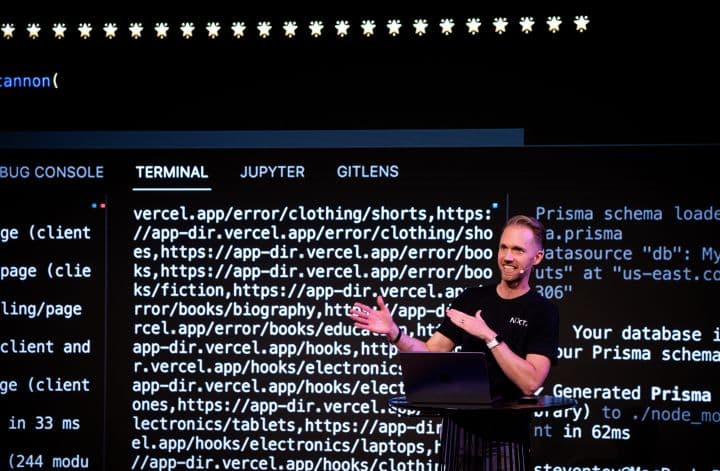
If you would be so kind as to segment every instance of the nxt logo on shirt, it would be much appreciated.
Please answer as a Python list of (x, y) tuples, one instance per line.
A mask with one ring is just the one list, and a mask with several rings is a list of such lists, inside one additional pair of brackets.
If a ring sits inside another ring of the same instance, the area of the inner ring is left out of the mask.
[(521, 326), (527, 326), (527, 320), (518, 318), (516, 317), (511, 317), (509, 322), (512, 324), (515, 324)]

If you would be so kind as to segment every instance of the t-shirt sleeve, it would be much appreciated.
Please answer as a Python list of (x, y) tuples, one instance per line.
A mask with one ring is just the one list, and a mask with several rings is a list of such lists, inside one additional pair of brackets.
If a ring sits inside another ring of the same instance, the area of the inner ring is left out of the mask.
[(553, 304), (549, 302), (542, 303), (542, 308), (538, 309), (534, 324), (531, 328), (528, 342), (527, 353), (541, 354), (548, 357), (553, 365), (557, 363), (557, 355), (559, 343), (559, 312), (557, 307)]

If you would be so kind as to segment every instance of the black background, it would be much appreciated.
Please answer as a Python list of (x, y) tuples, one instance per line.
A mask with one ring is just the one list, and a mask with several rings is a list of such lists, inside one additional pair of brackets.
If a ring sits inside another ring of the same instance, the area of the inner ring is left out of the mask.
[[(715, 142), (716, 137), (711, 118), (718, 103), (712, 57), (715, 43), (708, 12), (685, 4), (671, 8), (623, 5), (507, 5), (497, 2), (473, 6), (398, 7), (365, 5), (324, 8), (310, 6), (248, 5), (171, 13), (147, 6), (67, 11), (59, 8), (46, 12), (19, 11), (12, 6), (0, 12), (2, 21), (16, 23), (15, 39), (0, 41), (3, 75), (60, 72), (60, 90), (1, 90), (3, 129), (355, 129), (516, 127), (526, 129), (528, 143), (554, 144)], [(526, 14), (536, 17), (535, 31), (530, 35), (521, 34), (515, 19)], [(377, 20), (376, 35), (371, 38), (362, 37), (359, 22), (368, 16)], [(513, 22), (504, 35), (494, 34), (491, 22), (495, 16), (506, 16)], [(281, 23), (289, 18), (299, 22), (297, 37), (289, 40), (282, 35)], [(156, 21), (167, 21), (172, 29), (167, 40), (156, 40), (152, 28)], [(322, 38), (310, 38), (307, 22), (318, 17), (326, 23)], [(339, 18), (350, 20), (350, 36), (337, 39), (332, 24)], [(248, 26), (245, 39), (231, 38), (230, 23), (239, 18)], [(428, 34), (416, 37), (410, 22), (419, 16), (429, 19)], [(178, 23), (190, 19), (197, 26), (192, 40), (181, 39)], [(444, 17), (456, 18), (455, 34), (443, 37), (437, 23)], [(560, 15), (563, 20), (559, 34), (548, 33), (544, 20), (549, 15)], [(463, 24), (466, 17), (481, 17), (481, 33), (471, 37)], [(126, 24), (141, 20), (145, 27), (142, 39), (130, 40)], [(70, 27), (64, 40), (52, 39), (51, 24), (62, 20)], [(270, 38), (260, 39), (254, 26), (261, 19), (274, 22)], [(384, 22), (395, 17), (404, 22), (399, 37), (388, 36)], [(217, 20), (223, 25), (219, 39), (209, 40), (203, 24)], [(76, 24), (91, 20), (94, 29), (90, 40), (79, 40)], [(38, 40), (28, 40), (24, 27), (33, 20), (44, 27)], [(575, 15), (589, 15), (589, 30), (578, 34), (572, 21)], [(107, 41), (101, 28), (109, 20), (120, 26), (115, 40)]]

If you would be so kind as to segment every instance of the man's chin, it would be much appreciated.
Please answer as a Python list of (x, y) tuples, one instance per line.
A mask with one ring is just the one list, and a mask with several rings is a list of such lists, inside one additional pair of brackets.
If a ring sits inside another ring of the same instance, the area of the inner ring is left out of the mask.
[(520, 283), (522, 279), (522, 275), (518, 274), (519, 273), (509, 274), (503, 273), (502, 278), (503, 281), (511, 285)]

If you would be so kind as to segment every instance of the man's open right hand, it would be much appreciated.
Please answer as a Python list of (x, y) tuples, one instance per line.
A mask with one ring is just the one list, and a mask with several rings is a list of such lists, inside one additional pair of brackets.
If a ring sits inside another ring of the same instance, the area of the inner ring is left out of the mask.
[(396, 330), (394, 321), (391, 313), (385, 304), (382, 296), (378, 296), (377, 301), (378, 309), (375, 309), (362, 303), (356, 302), (350, 310), (348, 314), (352, 319), (356, 327), (379, 334), (386, 334)]

